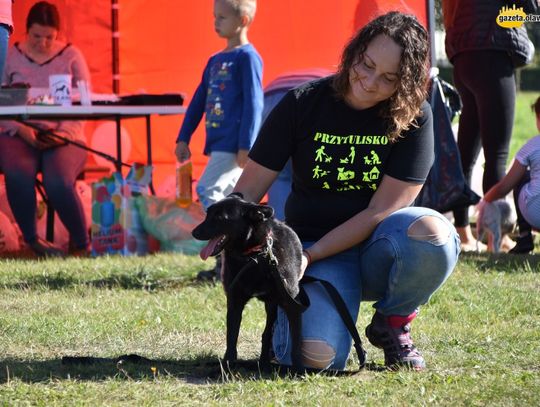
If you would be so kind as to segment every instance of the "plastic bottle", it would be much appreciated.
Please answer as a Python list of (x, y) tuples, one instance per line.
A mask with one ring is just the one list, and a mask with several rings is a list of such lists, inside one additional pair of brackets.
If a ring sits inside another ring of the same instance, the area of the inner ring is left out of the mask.
[(181, 163), (177, 163), (176, 172), (176, 202), (179, 207), (188, 207), (192, 202), (192, 162), (188, 160)]

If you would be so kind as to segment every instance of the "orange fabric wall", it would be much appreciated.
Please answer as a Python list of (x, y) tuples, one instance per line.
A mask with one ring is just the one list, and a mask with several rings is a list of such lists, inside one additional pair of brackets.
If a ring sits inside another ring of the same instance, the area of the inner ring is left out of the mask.
[[(142, 88), (149, 92), (180, 91), (187, 93), (187, 103), (201, 78), (202, 71), (209, 56), (223, 48), (226, 43), (215, 34), (213, 27), (213, 1), (199, 1), (195, 7), (193, 2), (183, 1), (156, 0), (154, 9), (144, 11), (144, 24), (129, 23), (138, 17), (147, 2), (143, 0), (124, 1), (120, 10), (122, 91), (134, 91)], [(332, 69), (337, 63), (342, 46), (353, 30), (356, 1), (338, 1), (317, 0), (303, 1), (294, 0), (288, 1), (281, 0), (278, 7), (276, 1), (259, 1), (258, 11), (248, 36), (264, 60), (264, 80), (265, 84), (282, 72), (306, 67), (319, 66)], [(155, 160), (159, 162), (172, 162), (172, 153), (181, 118), (161, 118), (154, 126), (157, 142), (153, 144)], [(194, 158), (196, 176), (202, 169), (206, 160), (201, 153), (204, 140), (204, 129), (201, 125), (193, 138), (191, 146)], [(170, 167), (161, 166), (162, 170), (170, 173)], [(159, 168), (156, 177), (161, 176)], [(141, 27), (153, 27), (148, 30)]]
[[(181, 92), (187, 94), (186, 107), (198, 83), (208, 57), (224, 47), (224, 41), (218, 38), (213, 29), (213, 0), (152, 0), (119, 0), (120, 60), (120, 93), (132, 93), (143, 91), (150, 93)], [(249, 33), (250, 40), (258, 50), (264, 61), (264, 85), (283, 72), (304, 68), (317, 67), (336, 69), (343, 46), (355, 30), (377, 14), (394, 9), (414, 12), (422, 21), (426, 21), (426, 0), (260, 0), (256, 17)], [(111, 92), (111, 42), (110, 23), (111, 9), (109, 0), (48, 0), (59, 5), (65, 25), (65, 37), (83, 50), (91, 69), (94, 91), (106, 93)], [(174, 173), (174, 142), (183, 117), (153, 117), (152, 122), (154, 163), (156, 163), (155, 186)], [(130, 136), (132, 146), (129, 161), (144, 161), (146, 154), (144, 120), (131, 120), (122, 122)], [(194, 155), (195, 179), (206, 162), (201, 152), (204, 140), (204, 129), (201, 125), (193, 138), (191, 147)], [(19, 38), (24, 32), (24, 21), (28, 9), (35, 1), (17, 0), (14, 4), (16, 29), (14, 37)], [(95, 124), (89, 124), (87, 130), (90, 138)]]

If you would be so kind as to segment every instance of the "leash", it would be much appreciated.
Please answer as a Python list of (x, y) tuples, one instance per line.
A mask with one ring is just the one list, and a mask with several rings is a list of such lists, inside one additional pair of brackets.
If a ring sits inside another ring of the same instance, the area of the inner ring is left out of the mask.
[(229, 290), (233, 290), (236, 285), (245, 272), (252, 267), (256, 265), (257, 265), (257, 261), (255, 259), (251, 258), (249, 262), (245, 265), (242, 268), (235, 277), (231, 283), (229, 287)]
[(273, 264), (277, 265), (278, 261), (274, 254), (272, 250), (273, 246), (273, 237), (272, 231), (269, 231), (266, 236), (266, 242), (254, 246), (245, 250), (242, 254), (247, 256), (253, 253), (257, 254), (261, 254), (266, 257), (268, 257)]
[(304, 276), (301, 281), (302, 283), (307, 284), (318, 282), (324, 287), (332, 300), (338, 312), (349, 332), (353, 340), (355, 349), (359, 360), (360, 369), (364, 368), (366, 363), (366, 352), (363, 348), (361, 339), (353, 319), (342, 297), (334, 286), (328, 281), (310, 276)]
[[(296, 297), (292, 297), (285, 287), (285, 281), (279, 273), (277, 267), (279, 262), (273, 251), (273, 240), (271, 232), (266, 237), (266, 242), (262, 244), (253, 247), (245, 251), (244, 254), (256, 253), (256, 255), (251, 258), (251, 264), (256, 264), (261, 265), (265, 263), (269, 270), (278, 292), (279, 296), (285, 300), (285, 304), (282, 306), (297, 312), (302, 313), (311, 305), (308, 297), (304, 290), (301, 289)], [(237, 276), (234, 281), (237, 279), (240, 274), (244, 272), (245, 266)]]
[[(296, 311), (302, 313), (310, 306), (310, 300), (303, 286), (304, 284), (320, 283), (332, 300), (342, 320), (350, 334), (353, 340), (353, 344), (358, 358), (360, 369), (364, 368), (366, 364), (366, 352), (363, 347), (362, 342), (354, 321), (342, 297), (335, 287), (328, 281), (318, 278), (304, 275), (300, 283), (300, 289), (298, 295), (293, 298), (286, 289), (284, 281), (277, 269), (278, 261), (273, 252), (273, 239), (270, 233), (266, 238), (266, 244), (261, 244), (247, 250), (243, 253), (248, 254), (254, 253), (256, 254), (247, 265), (243, 267), (232, 282), (231, 287), (239, 280), (239, 278), (248, 268), (257, 264), (261, 265), (261, 260), (266, 262), (281, 298), (285, 298), (286, 302), (283, 306)], [(279, 365), (286, 369), (290, 369), (291, 366)]]
[(116, 165), (117, 164), (130, 168), (133, 166), (118, 160), (114, 157), (101, 151), (94, 149), (83, 144), (60, 135), (49, 129), (43, 129), (35, 124), (30, 122), (22, 121), (18, 121), (21, 123), (39, 132), (44, 133), (65, 143), (70, 144), (87, 151), (95, 154), (102, 157), (112, 163)]
[(300, 290), (297, 296), (294, 298), (286, 291), (284, 282), (277, 269), (278, 260), (273, 253), (272, 249), (273, 239), (268, 235), (266, 248), (260, 252), (263, 259), (268, 259), (270, 271), (280, 295), (286, 299), (286, 306), (302, 313), (310, 306), (310, 300), (302, 284), (309, 284), (317, 282), (323, 286), (332, 300), (343, 322), (347, 328), (353, 340), (353, 344), (356, 351), (359, 362), (360, 369), (365, 367), (367, 354), (363, 347), (362, 342), (354, 321), (342, 297), (335, 287), (328, 281), (310, 276), (303, 276), (300, 285)]

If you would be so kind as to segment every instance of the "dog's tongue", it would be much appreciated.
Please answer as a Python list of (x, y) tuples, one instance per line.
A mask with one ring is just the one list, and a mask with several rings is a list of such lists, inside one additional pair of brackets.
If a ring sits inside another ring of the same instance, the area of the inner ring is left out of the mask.
[(200, 252), (200, 255), (201, 259), (205, 260), (212, 255), (220, 239), (220, 237), (210, 239), (207, 244)]

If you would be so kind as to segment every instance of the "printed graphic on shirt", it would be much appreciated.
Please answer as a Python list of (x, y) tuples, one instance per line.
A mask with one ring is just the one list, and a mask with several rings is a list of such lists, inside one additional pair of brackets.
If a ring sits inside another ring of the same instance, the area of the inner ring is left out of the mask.
[[(387, 136), (369, 135), (359, 135), (339, 136), (320, 132), (316, 132), (313, 137), (314, 145), (312, 175), (313, 180), (320, 185), (320, 189), (340, 191), (370, 189), (376, 191), (381, 175), (381, 162), (379, 154), (381, 148), (387, 146), (389, 142)], [(361, 154), (362, 159), (357, 159), (357, 154)]]
[(210, 75), (207, 98), (206, 113), (206, 121), (205, 123), (207, 128), (219, 128), (227, 113), (223, 109), (223, 95), (232, 79), (232, 75), (231, 70), (234, 63), (231, 61), (226, 61), (224, 62), (216, 62), (210, 67), (209, 74)]

